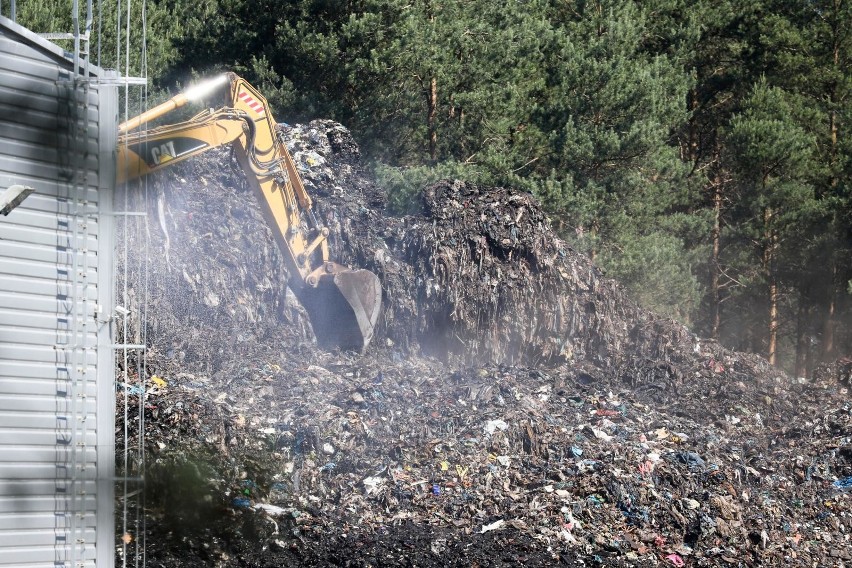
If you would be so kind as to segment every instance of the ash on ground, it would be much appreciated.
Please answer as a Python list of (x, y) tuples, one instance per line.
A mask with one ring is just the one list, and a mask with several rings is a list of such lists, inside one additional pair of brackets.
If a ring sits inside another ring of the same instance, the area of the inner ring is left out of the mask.
[[(731, 352), (641, 308), (554, 233), (535, 198), (512, 190), (446, 180), (424, 189), (420, 214), (393, 218), (384, 213), (385, 194), (366, 173), (349, 132), (338, 123), (317, 121), (284, 129), (321, 221), (331, 229), (334, 261), (374, 271), (383, 282), (384, 304), (374, 342), (364, 355), (318, 350), (306, 314), (288, 289), (283, 260), (245, 182), (226, 151), (214, 151), (149, 179), (147, 192), (131, 190), (127, 202), (149, 212), (148, 235), (130, 233), (122, 304), (147, 317), (132, 319), (128, 340), (147, 342), (144, 377), (132, 377), (118, 395), (118, 446), (145, 447), (144, 534), (130, 536), (144, 543), (148, 566), (758, 566), (851, 566), (852, 413), (845, 362), (823, 367), (812, 382), (787, 377), (757, 356)], [(131, 419), (124, 439), (124, 415)]]

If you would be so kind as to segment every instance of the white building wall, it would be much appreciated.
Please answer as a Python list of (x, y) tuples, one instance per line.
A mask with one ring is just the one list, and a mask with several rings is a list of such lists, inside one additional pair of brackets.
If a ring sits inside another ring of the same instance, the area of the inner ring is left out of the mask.
[(33, 187), (36, 191), (6, 217), (0, 216), (0, 566), (60, 567), (113, 566), (114, 560), (113, 480), (114, 472), (114, 372), (107, 315), (111, 313), (113, 246), (111, 206), (117, 104), (115, 87), (101, 85), (103, 71), (86, 78), (71, 73), (72, 64), (61, 49), (0, 16), (0, 193), (14, 183)]

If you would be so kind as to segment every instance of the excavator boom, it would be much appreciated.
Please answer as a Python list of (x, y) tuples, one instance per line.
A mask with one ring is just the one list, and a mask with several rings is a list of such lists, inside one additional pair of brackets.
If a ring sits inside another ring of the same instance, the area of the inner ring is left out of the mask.
[[(363, 351), (371, 340), (380, 311), (382, 290), (378, 277), (367, 269), (352, 270), (330, 260), (327, 229), (319, 224), (312, 210), (312, 199), (306, 191), (264, 97), (242, 77), (229, 73), (201, 83), (119, 126), (118, 179), (120, 183), (149, 174), (216, 147), (231, 145), (285, 259), (290, 278), (290, 285), (310, 316), (316, 337), (321, 346)], [(205, 111), (186, 121), (143, 130), (137, 129), (192, 101), (202, 98), (228, 85), (227, 103), (219, 109)]]

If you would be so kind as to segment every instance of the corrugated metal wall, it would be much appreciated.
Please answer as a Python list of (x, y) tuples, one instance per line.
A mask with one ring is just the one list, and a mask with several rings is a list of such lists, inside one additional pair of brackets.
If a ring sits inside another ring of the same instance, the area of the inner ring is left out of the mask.
[(96, 77), (77, 77), (60, 49), (0, 17), (0, 192), (14, 183), (34, 187), (36, 191), (6, 217), (0, 217), (0, 566), (113, 566), (114, 380), (107, 316), (112, 311), (112, 265), (111, 182), (116, 114), (115, 87), (100, 87)]

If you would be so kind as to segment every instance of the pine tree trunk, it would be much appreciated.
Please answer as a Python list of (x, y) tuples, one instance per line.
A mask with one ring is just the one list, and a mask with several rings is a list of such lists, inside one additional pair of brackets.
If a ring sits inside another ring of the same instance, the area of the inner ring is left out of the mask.
[(592, 246), (589, 249), (588, 255), (592, 263), (596, 263), (598, 255), (597, 252), (597, 236), (599, 232), (599, 224), (597, 220), (591, 222), (589, 229), (589, 233), (591, 237)]
[(810, 372), (807, 366), (808, 356), (807, 354), (808, 350), (809, 311), (806, 306), (806, 294), (804, 290), (800, 295), (797, 312), (796, 337), (795, 367), (794, 372), (794, 377), (807, 377)]
[(718, 179), (713, 190), (713, 209), (714, 217), (711, 235), (712, 239), (711, 278), (711, 309), (712, 313), (711, 326), (711, 338), (718, 340), (720, 332), (721, 320), (720, 262), (721, 234), (721, 218), (722, 196), (721, 183)]
[(696, 124), (696, 117), (699, 105), (696, 89), (693, 88), (688, 91), (688, 107), (692, 116), (688, 123), (688, 138), (686, 155), (688, 160), (692, 163), (694, 168), (697, 167), (697, 163), (699, 158), (699, 128)]
[[(835, 317), (838, 298), (838, 286), (837, 282), (838, 266), (838, 261), (832, 253), (830, 257), (828, 300), (824, 317), (820, 360), (829, 361), (835, 358)], [(838, 181), (834, 170), (837, 150), (837, 133), (836, 114), (832, 111), (830, 115), (830, 158), (831, 176), (829, 182), (830, 194), (835, 195)], [(838, 216), (835, 209), (832, 224), (835, 231), (839, 230)]]
[[(834, 189), (836, 188), (838, 181), (835, 168), (837, 162), (838, 142), (837, 105), (838, 96), (836, 85), (831, 90), (829, 97), (830, 103), (829, 119), (830, 141), (830, 157), (831, 175), (830, 186)], [(840, 42), (836, 39), (833, 48), (833, 61), (835, 70), (840, 70)], [(836, 1), (835, 10), (839, 9), (839, 5)]]
[[(838, 265), (837, 260), (832, 256), (830, 269), (829, 296), (823, 326), (823, 333), (821, 349), (821, 361), (829, 361), (835, 358), (835, 318), (838, 295), (838, 287), (837, 283)], [(835, 108), (837, 96), (836, 89), (832, 89), (829, 95), (831, 107), (829, 114), (829, 159), (830, 172), (829, 186), (833, 195), (836, 191), (838, 180), (836, 169), (838, 146), (838, 133), (837, 116)], [(839, 66), (840, 44), (836, 40), (833, 47), (833, 62), (836, 70)], [(834, 227), (838, 226), (836, 211), (834, 217)], [(839, 10), (839, 5), (835, 3), (835, 10)]]
[(766, 207), (764, 211), (764, 236), (765, 240), (764, 249), (764, 268), (767, 278), (768, 285), (767, 292), (768, 307), (767, 360), (773, 367), (777, 361), (778, 323), (778, 304), (779, 298), (778, 285), (775, 267), (775, 261), (777, 242), (777, 236), (772, 228), (773, 216), (773, 209)]
[(436, 163), (437, 159), (437, 128), (436, 124), (437, 120), (437, 78), (433, 76), (430, 82), (430, 87), (428, 99), (428, 126), (429, 148), (429, 156), (432, 163)]
[(837, 301), (837, 266), (836, 261), (832, 258), (832, 265), (830, 270), (829, 297), (826, 308), (823, 326), (821, 357), (822, 361), (829, 361), (835, 358), (835, 317)]
[(777, 359), (778, 327), (778, 288), (777, 281), (773, 275), (771, 275), (769, 289), (769, 333), (767, 351), (767, 360), (772, 366), (776, 365)]

